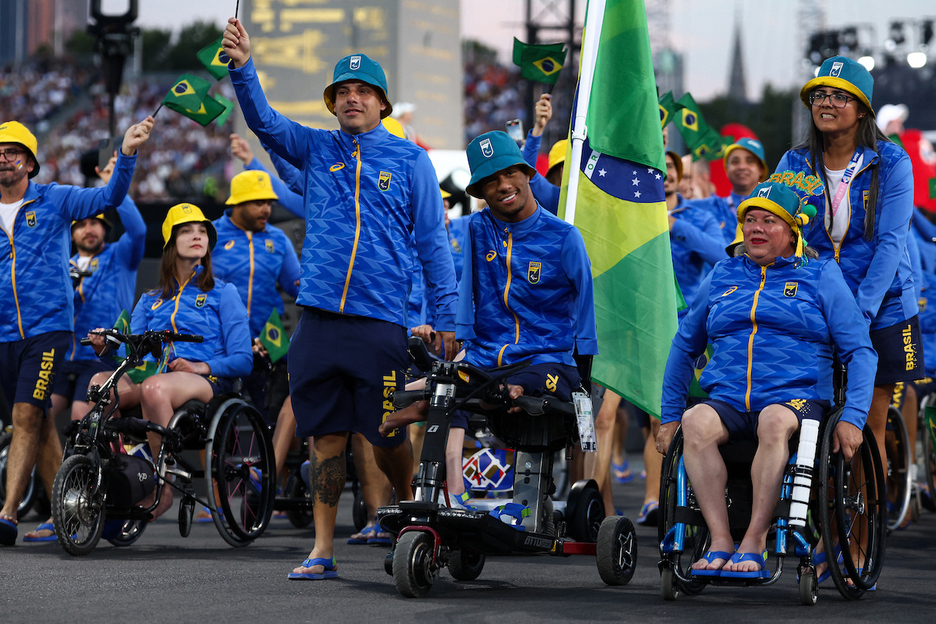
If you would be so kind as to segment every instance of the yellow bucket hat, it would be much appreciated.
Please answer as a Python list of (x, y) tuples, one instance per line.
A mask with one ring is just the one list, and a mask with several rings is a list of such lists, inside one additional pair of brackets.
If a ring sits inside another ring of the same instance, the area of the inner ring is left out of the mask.
[(267, 200), (277, 200), (278, 196), (273, 189), (269, 174), (264, 171), (256, 170), (248, 170), (238, 174), (231, 180), (231, 195), (225, 203), (229, 205), (235, 205), (250, 201)]
[(548, 154), (548, 161), (547, 174), (555, 166), (564, 163), (568, 141), (567, 139), (563, 139), (556, 142), (551, 148)]
[(164, 249), (168, 245), (175, 227), (186, 223), (197, 222), (205, 223), (208, 232), (209, 240), (209, 248), (214, 248), (217, 240), (217, 235), (216, 230), (211, 221), (206, 218), (200, 208), (193, 204), (183, 203), (173, 206), (168, 212), (166, 218), (162, 225), (162, 233), (164, 240)]
[(22, 124), (16, 121), (9, 121), (0, 124), (0, 143), (14, 143), (19, 144), (26, 148), (30, 153), (35, 163), (35, 166), (32, 172), (28, 174), (29, 179), (35, 177), (39, 172), (40, 168), (37, 156), (38, 143), (36, 137)]

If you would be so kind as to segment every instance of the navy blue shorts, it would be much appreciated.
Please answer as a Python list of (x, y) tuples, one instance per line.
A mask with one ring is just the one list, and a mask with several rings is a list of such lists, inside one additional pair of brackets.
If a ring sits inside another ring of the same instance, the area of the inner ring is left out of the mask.
[(202, 375), (210, 385), (213, 392), (213, 396), (216, 396), (232, 392), (234, 388), (234, 380), (227, 378), (221, 378), (210, 375)]
[(101, 359), (65, 361), (56, 375), (52, 393), (65, 397), (70, 401), (85, 402), (87, 397), (87, 390), (93, 375), (99, 372), (112, 371), (116, 369), (117, 363), (109, 357)]
[[(729, 433), (729, 442), (750, 441), (757, 441), (756, 433), (760, 411), (742, 412), (723, 401), (715, 399), (707, 399), (701, 403), (710, 406), (716, 411)], [(829, 401), (821, 401), (802, 399), (796, 399), (779, 404), (794, 412), (801, 423), (805, 418), (822, 421), (830, 409), (831, 405)]]
[(405, 372), (409, 366), (406, 329), (393, 323), (370, 318), (337, 314), (314, 308), (304, 308), (291, 342), (288, 368), (290, 391), (297, 424), (296, 437), (303, 437), (345, 432), (362, 433), (374, 446), (393, 447), (406, 441), (405, 430), (397, 429), (385, 438), (379, 434), (378, 427), (393, 411), (390, 393), (405, 385)]
[(14, 403), (27, 403), (46, 411), (55, 383), (55, 379), (71, 341), (71, 331), (53, 331), (19, 341), (0, 343), (0, 382), (11, 411)]
[(877, 386), (920, 379), (925, 376), (922, 343), (918, 315), (897, 324), (870, 332), (872, 345), (878, 355), (878, 365), (874, 384)]
[(936, 379), (929, 377), (924, 377), (923, 379), (907, 382), (896, 382), (890, 405), (900, 411), (902, 411), (907, 394), (906, 389), (911, 386), (915, 391), (917, 403), (930, 394), (936, 391)]

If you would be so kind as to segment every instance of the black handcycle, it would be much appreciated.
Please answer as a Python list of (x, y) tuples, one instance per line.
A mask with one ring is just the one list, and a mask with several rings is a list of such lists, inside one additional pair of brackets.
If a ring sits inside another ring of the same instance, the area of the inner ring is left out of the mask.
[[(410, 351), (421, 370), (428, 370), (426, 390), (393, 392), (394, 407), (402, 407), (418, 400), (429, 400), (425, 439), (415, 485), (415, 500), (378, 509), (379, 524), (397, 537), (394, 547), (385, 560), (385, 569), (403, 597), (421, 597), (428, 592), (441, 569), (447, 568), (456, 580), (474, 580), (481, 574), (487, 555), (543, 553), (558, 556), (578, 554), (595, 556), (600, 576), (608, 585), (624, 585), (632, 579), (638, 555), (633, 523), (625, 517), (605, 518), (603, 503), (594, 480), (575, 483), (562, 513), (555, 516), (551, 496), (555, 490), (552, 464), (555, 452), (577, 442), (579, 436), (574, 405), (551, 397), (521, 397), (511, 400), (502, 381), (528, 365), (529, 361), (486, 371), (465, 362), (431, 361), (421, 339), (410, 339)], [(455, 509), (439, 503), (444, 491), (447, 439), (453, 412), (460, 410), (485, 414), (493, 434), (515, 449), (512, 500), (492, 500), (493, 509)], [(507, 413), (511, 406), (523, 408), (521, 413)]]
[[(164, 482), (183, 493), (179, 508), (180, 535), (189, 536), (196, 502), (210, 508), (214, 522), (224, 540), (234, 547), (246, 546), (263, 533), (270, 521), (275, 493), (274, 455), (268, 427), (258, 412), (234, 392), (216, 396), (207, 404), (190, 400), (176, 410), (167, 428), (128, 414), (114, 417), (120, 405), (117, 380), (142, 362), (147, 353), (159, 359), (164, 345), (174, 342), (201, 342), (202, 337), (156, 330), (126, 335), (112, 329), (98, 330), (112, 350), (126, 346), (126, 358), (102, 385), (88, 387), (88, 400), (95, 403), (83, 420), (73, 422), (66, 435), (64, 458), (53, 484), (52, 517), (57, 538), (67, 553), (78, 556), (89, 554), (103, 536), (115, 546), (126, 546), (138, 540), (159, 503)], [(126, 453), (129, 444), (145, 443), (151, 431), (162, 437), (156, 460)], [(204, 450), (204, 469), (189, 464), (182, 455), (183, 450)], [(208, 475), (206, 501), (194, 494), (193, 480)], [(155, 501), (147, 508), (136, 505), (157, 489)]]

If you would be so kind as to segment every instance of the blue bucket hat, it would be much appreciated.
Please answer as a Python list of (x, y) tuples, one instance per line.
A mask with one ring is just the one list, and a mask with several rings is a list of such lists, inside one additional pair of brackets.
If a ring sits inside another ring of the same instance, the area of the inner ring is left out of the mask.
[(822, 64), (817, 76), (806, 83), (802, 89), (800, 95), (801, 99), (807, 108), (811, 107), (808, 100), (809, 93), (814, 89), (821, 86), (826, 86), (843, 90), (857, 97), (866, 107), (873, 118), (875, 114), (871, 104), (874, 79), (869, 71), (858, 62), (843, 56), (837, 56), (826, 59)]
[(755, 208), (766, 210), (779, 217), (789, 226), (797, 237), (796, 256), (802, 257), (804, 243), (802, 229), (816, 214), (816, 208), (810, 204), (801, 202), (800, 195), (784, 184), (773, 182), (764, 182), (755, 187), (750, 197), (742, 202), (737, 209), (737, 219), (739, 224), (743, 223), (744, 217), (748, 210)]
[(748, 138), (741, 138), (726, 148), (723, 159), (724, 164), (727, 166), (728, 159), (731, 152), (736, 149), (743, 149), (749, 151), (759, 160), (762, 165), (763, 171), (760, 181), (764, 181), (768, 175), (768, 168), (766, 162), (765, 154), (762, 143), (756, 139)]
[(334, 114), (334, 105), (335, 101), (334, 90), (339, 83), (350, 81), (356, 81), (368, 84), (380, 90), (380, 94), (386, 106), (381, 113), (381, 119), (389, 116), (392, 111), (392, 106), (387, 95), (387, 83), (385, 74), (380, 64), (363, 54), (353, 54), (340, 59), (334, 69), (332, 83), (325, 88), (323, 95), (325, 103), (329, 111)]
[(524, 160), (521, 152), (516, 142), (503, 131), (491, 131), (478, 136), (467, 147), (467, 154), (471, 176), (469, 184), (465, 189), (467, 193), (477, 198), (483, 198), (477, 186), (484, 179), (504, 169), (514, 166), (520, 166), (531, 179), (536, 172)]

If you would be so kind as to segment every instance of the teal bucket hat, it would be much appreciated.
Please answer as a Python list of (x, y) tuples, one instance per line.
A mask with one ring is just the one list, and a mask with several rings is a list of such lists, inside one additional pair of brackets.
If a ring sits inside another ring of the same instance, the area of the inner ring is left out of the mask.
[(743, 224), (744, 217), (748, 210), (755, 208), (766, 210), (779, 217), (790, 227), (797, 237), (796, 257), (802, 256), (804, 243), (801, 229), (816, 215), (816, 208), (810, 204), (803, 203), (799, 195), (789, 187), (784, 184), (773, 182), (764, 182), (755, 187), (750, 197), (742, 202), (737, 209), (738, 224)]
[(723, 160), (726, 166), (731, 152), (736, 149), (743, 149), (752, 153), (762, 163), (763, 172), (760, 181), (764, 181), (768, 175), (768, 169), (764, 149), (762, 143), (756, 139), (748, 138), (741, 138), (730, 145), (726, 148)]
[(478, 136), (467, 147), (467, 154), (471, 176), (469, 184), (465, 189), (467, 193), (477, 198), (483, 198), (477, 185), (486, 178), (504, 169), (514, 166), (520, 166), (531, 179), (536, 171), (526, 163), (516, 142), (503, 131), (491, 131)]
[(335, 87), (340, 83), (350, 81), (356, 81), (368, 84), (379, 89), (383, 100), (386, 105), (385, 109), (381, 112), (381, 119), (389, 116), (392, 111), (392, 106), (387, 95), (388, 88), (385, 74), (380, 64), (363, 54), (353, 54), (340, 59), (334, 69), (332, 83), (326, 87), (323, 94), (324, 100), (329, 111), (334, 115)]
[(872, 105), (873, 77), (865, 67), (856, 61), (843, 56), (837, 56), (826, 59), (822, 64), (817, 76), (806, 83), (800, 93), (801, 100), (810, 109), (808, 98), (810, 92), (819, 86), (826, 86), (843, 90), (857, 97), (866, 107), (873, 118), (875, 114)]

